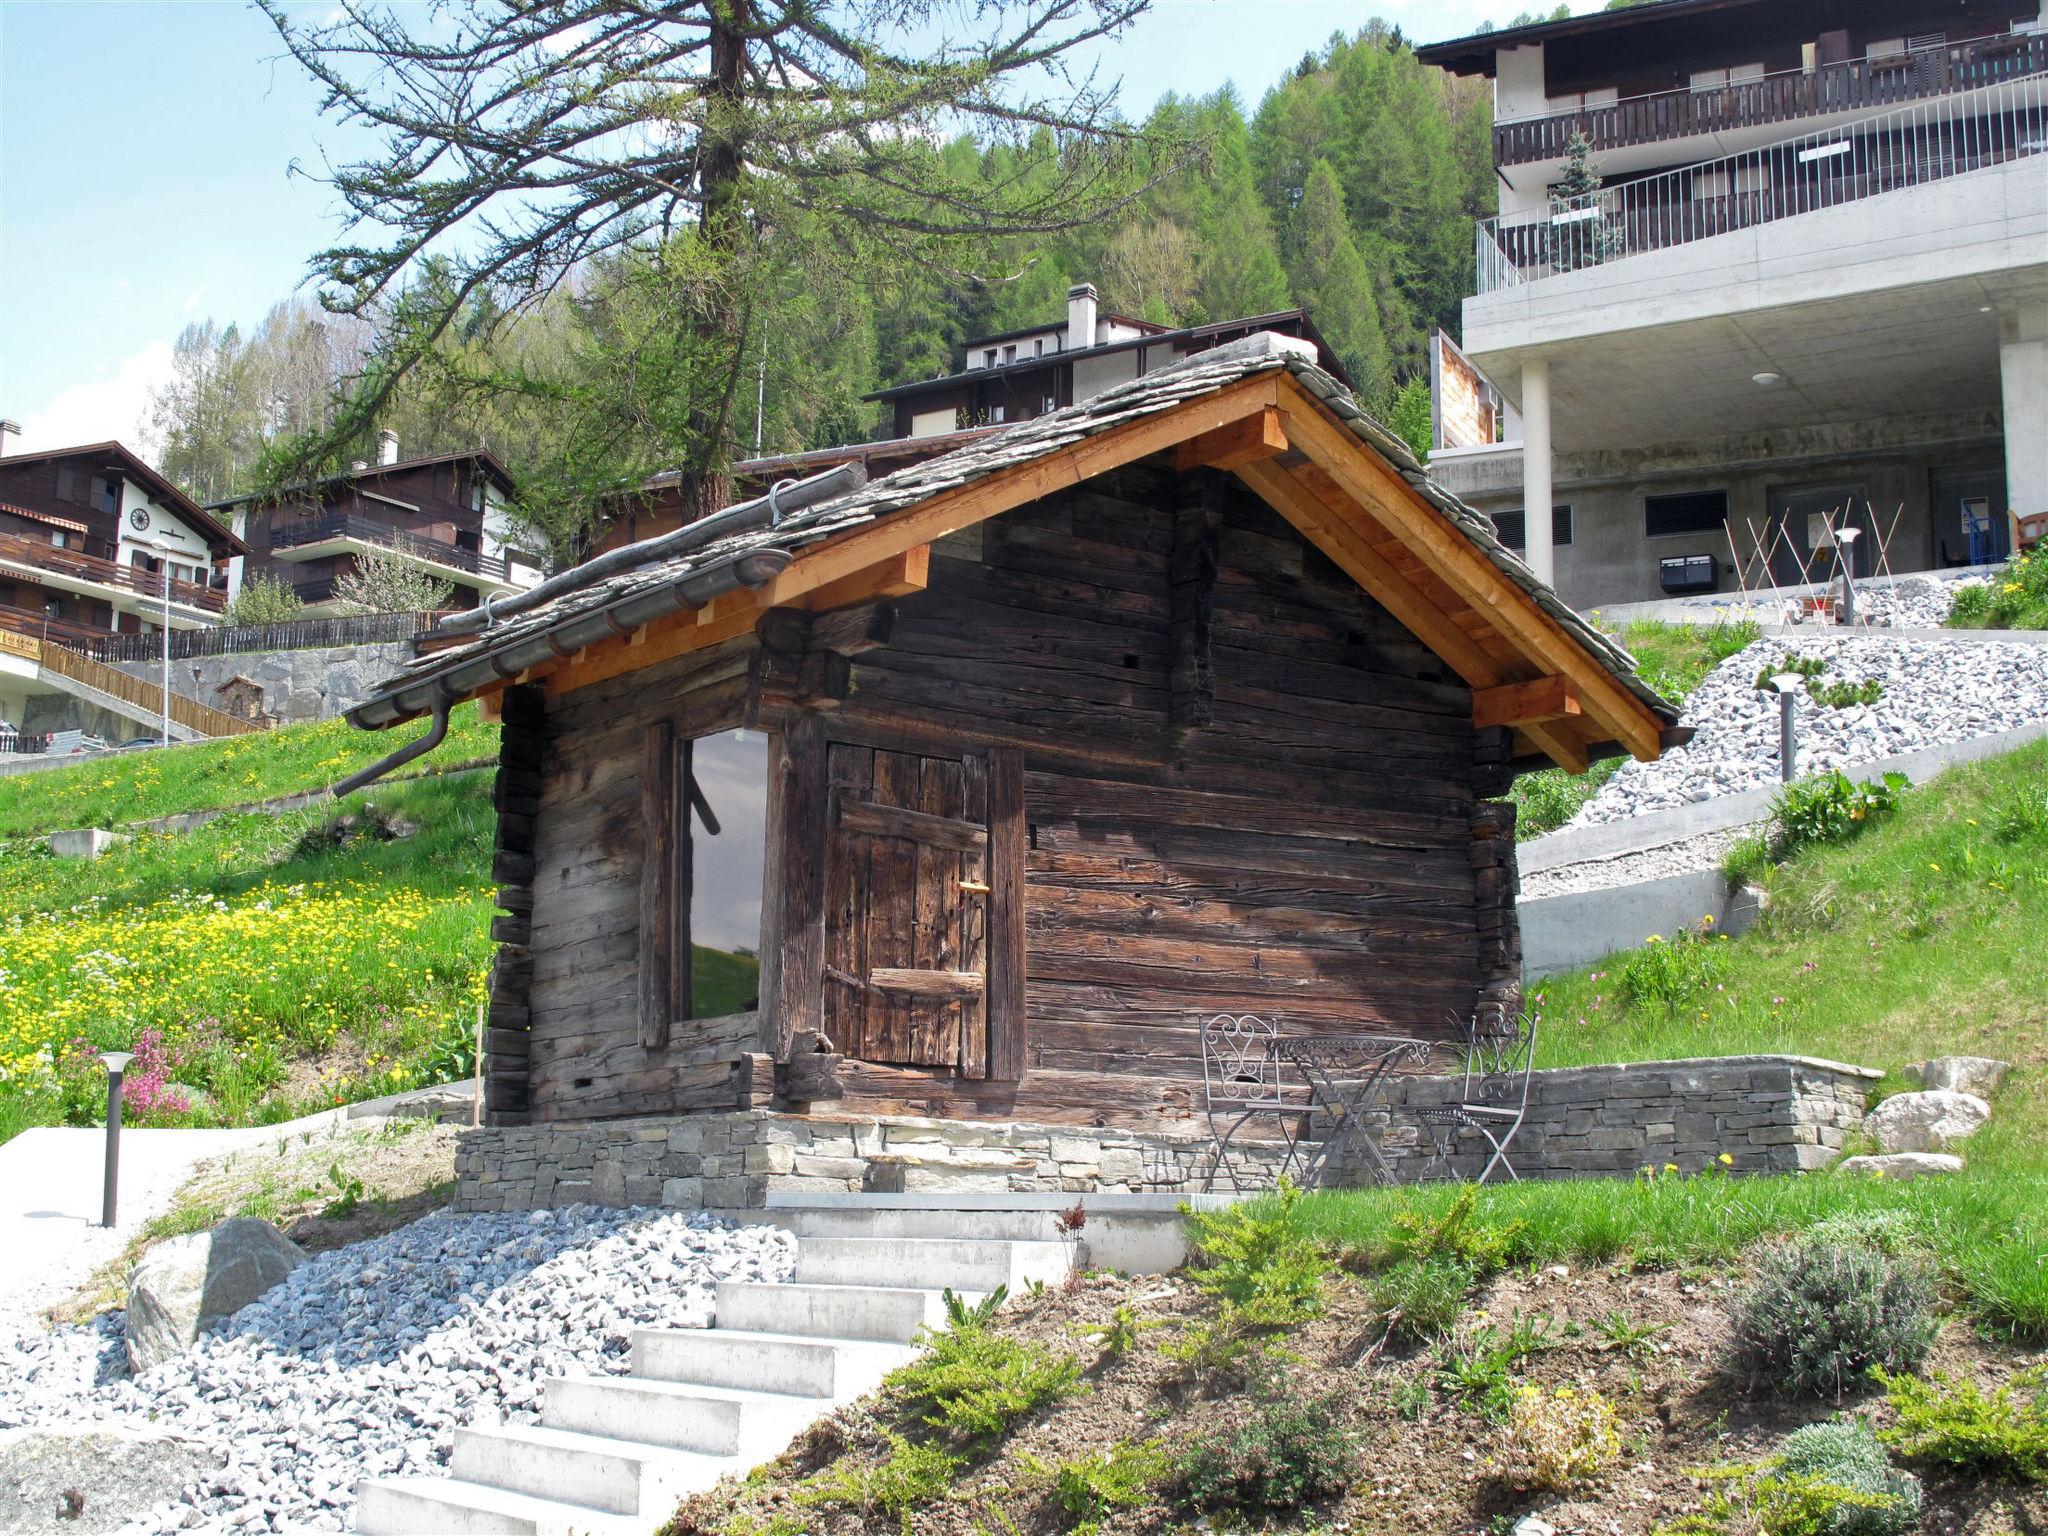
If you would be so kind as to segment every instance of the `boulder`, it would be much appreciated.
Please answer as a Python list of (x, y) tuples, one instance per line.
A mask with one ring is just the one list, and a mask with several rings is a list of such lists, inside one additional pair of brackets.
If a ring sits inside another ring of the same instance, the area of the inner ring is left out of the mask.
[(1884, 1101), (1864, 1118), (1863, 1128), (1884, 1152), (1940, 1152), (1974, 1134), (1990, 1117), (1989, 1103), (1976, 1095), (1948, 1090), (1932, 1090), (1898, 1095)]
[(280, 1282), (306, 1259), (301, 1249), (264, 1221), (236, 1217), (207, 1232), (170, 1239), (150, 1250), (131, 1277), (125, 1326), (128, 1361), (132, 1372), (140, 1373), (184, 1350), (201, 1335)]
[(1926, 1089), (1951, 1091), (1973, 1095), (1986, 1100), (1992, 1098), (2012, 1064), (2001, 1060), (1978, 1056), (1954, 1055), (1938, 1057), (1918, 1064), (1916, 1070)]
[(1962, 1159), (1951, 1154), (1922, 1152), (1900, 1152), (1891, 1154), (1850, 1157), (1839, 1164), (1839, 1172), (1857, 1173), (1901, 1181), (1909, 1181), (1923, 1175), (1948, 1174), (1962, 1171), (1964, 1164)]

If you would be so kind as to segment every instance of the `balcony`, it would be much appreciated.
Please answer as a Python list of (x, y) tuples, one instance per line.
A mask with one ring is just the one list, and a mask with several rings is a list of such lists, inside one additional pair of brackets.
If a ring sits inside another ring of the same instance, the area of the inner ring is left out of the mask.
[[(12, 534), (0, 534), (0, 566), (11, 567), (58, 589), (104, 598), (137, 598), (160, 601), (164, 593), (164, 578), (143, 568), (121, 564)], [(226, 604), (226, 592), (180, 580), (170, 581), (171, 604), (211, 615), (220, 613)]]
[(1920, 103), (1856, 123), (1616, 185), (1573, 201), (1554, 200), (1549, 208), (1485, 220), (1476, 225), (1477, 294), (1482, 296), (1810, 213), (1824, 211), (2048, 152), (2048, 74), (2037, 74), (1984, 86), (1959, 104)]
[(507, 561), (439, 540), (421, 537), (357, 513), (332, 510), (309, 518), (271, 524), (269, 539), (271, 554), (279, 560), (310, 559), (332, 554), (354, 552), (368, 546), (389, 550), (416, 562), (475, 579), (464, 584), (512, 588)]
[(2048, 71), (2048, 32), (1998, 36), (1799, 70), (1788, 71), (1709, 90), (1676, 90), (1496, 124), (1493, 135), (1496, 164), (1503, 167), (1564, 159), (1574, 133), (1584, 133), (1596, 153), (1836, 114), (1890, 108), (1918, 100), (1948, 96)]

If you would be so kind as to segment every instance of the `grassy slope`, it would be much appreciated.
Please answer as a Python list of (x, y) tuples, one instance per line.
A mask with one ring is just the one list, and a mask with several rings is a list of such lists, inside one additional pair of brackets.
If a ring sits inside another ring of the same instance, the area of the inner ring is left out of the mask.
[(2013, 557), (1986, 585), (1966, 587), (1959, 592), (1946, 624), (1954, 628), (2048, 629), (2048, 543)]
[[(0, 779), (0, 839), (63, 829), (112, 825), (197, 810), (228, 807), (319, 789), (386, 755), (425, 729), (422, 725), (383, 732), (362, 732), (336, 720), (246, 736), (84, 761), (74, 766)], [(498, 727), (481, 722), (473, 705), (463, 705), (452, 713), (449, 735), (441, 746), (406, 771), (497, 755)]]
[[(1674, 1260), (1730, 1255), (1761, 1234), (1802, 1228), (1833, 1209), (1902, 1205), (1923, 1212), (1975, 1308), (1991, 1322), (2045, 1338), (2048, 1331), (2048, 1051), (2048, 743), (1951, 772), (1905, 797), (1897, 817), (1846, 846), (1814, 850), (1769, 875), (1771, 914), (1757, 930), (1713, 947), (1718, 970), (1673, 1010), (1627, 999), (1628, 956), (1546, 982), (1540, 991), (1545, 1066), (1785, 1050), (1885, 1068), (1888, 1091), (1913, 1086), (1900, 1069), (1931, 1054), (1982, 1053), (2014, 1061), (1990, 1125), (1968, 1144), (1964, 1175), (1903, 1185), (1831, 1177), (1730, 1179), (1713, 1176), (1487, 1189), (1482, 1204), (1489, 1221), (1523, 1221), (1522, 1256), (1531, 1260), (1628, 1254)], [(1429, 1191), (1320, 1195), (1302, 1207), (1319, 1231), (1349, 1242), (1370, 1242), (1395, 1207), (1447, 1198)]]
[[(1749, 623), (1703, 626), (1642, 621), (1627, 625), (1615, 637), (1637, 658), (1639, 675), (1667, 699), (1682, 703), (1714, 667), (1758, 638), (1758, 627)], [(1536, 837), (1564, 825), (1620, 766), (1619, 758), (1595, 763), (1584, 775), (1572, 775), (1556, 767), (1520, 777), (1511, 796), (1518, 807), (1517, 835), (1521, 840)]]

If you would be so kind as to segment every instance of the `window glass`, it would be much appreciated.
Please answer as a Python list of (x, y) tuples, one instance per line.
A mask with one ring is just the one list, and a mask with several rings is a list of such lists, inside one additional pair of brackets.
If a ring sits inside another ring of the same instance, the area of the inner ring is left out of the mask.
[(718, 1017), (754, 1008), (758, 1005), (761, 904), (765, 868), (769, 737), (759, 732), (734, 730), (692, 741), (684, 764), (695, 791), (687, 790), (690, 870), (691, 1018)]
[(1725, 490), (1717, 490), (1645, 497), (1645, 529), (1647, 537), (1720, 532), (1727, 517), (1727, 494)]

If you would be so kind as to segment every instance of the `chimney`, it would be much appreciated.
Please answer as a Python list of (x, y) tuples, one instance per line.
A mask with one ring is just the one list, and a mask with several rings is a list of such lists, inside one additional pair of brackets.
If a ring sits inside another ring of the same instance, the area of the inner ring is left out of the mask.
[(4, 456), (11, 452), (17, 444), (11, 444), (10, 439), (18, 440), (22, 430), (19, 423), (11, 419), (0, 419), (0, 456)]
[(399, 438), (395, 430), (385, 429), (378, 432), (378, 457), (377, 461), (380, 466), (394, 464), (398, 459)]
[(1068, 289), (1067, 344), (1068, 350), (1078, 350), (1096, 345), (1098, 293), (1093, 284), (1079, 282)]

